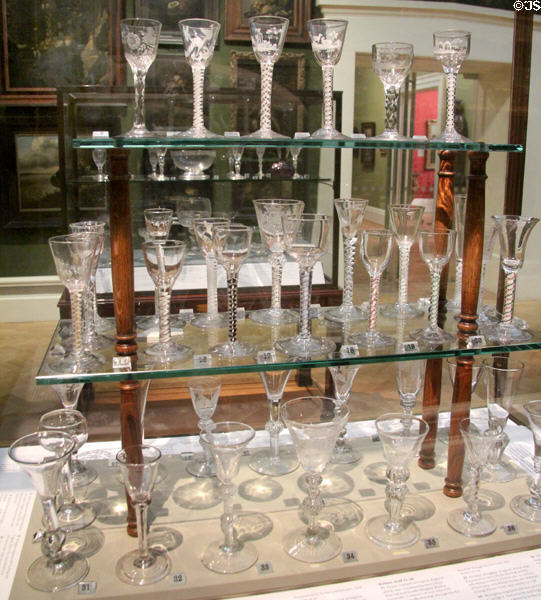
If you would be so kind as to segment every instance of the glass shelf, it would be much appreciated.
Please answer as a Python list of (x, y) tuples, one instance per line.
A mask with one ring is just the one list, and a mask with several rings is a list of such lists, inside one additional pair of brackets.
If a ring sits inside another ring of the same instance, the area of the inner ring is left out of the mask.
[[(213, 176), (207, 179), (184, 179), (180, 177), (168, 176), (164, 179), (159, 179), (153, 178), (147, 175), (133, 174), (130, 177), (130, 181), (140, 183), (157, 183), (157, 184), (174, 182), (183, 183), (232, 183), (234, 184), (246, 182), (260, 182), (264, 183), (273, 182), (298, 182), (313, 183), (332, 184), (332, 179), (328, 178), (320, 178), (307, 176), (302, 176), (298, 178), (286, 177), (272, 176), (261, 179), (248, 174), (242, 179), (234, 180), (224, 176)], [(94, 175), (85, 175), (68, 181), (68, 185), (93, 184), (108, 184), (110, 179), (100, 180)]]

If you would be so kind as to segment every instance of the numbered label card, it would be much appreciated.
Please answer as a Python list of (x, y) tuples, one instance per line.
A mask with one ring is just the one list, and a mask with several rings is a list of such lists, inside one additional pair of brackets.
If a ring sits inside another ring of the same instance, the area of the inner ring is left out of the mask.
[(77, 590), (78, 594), (85, 595), (89, 595), (95, 593), (97, 589), (97, 581), (82, 581), (78, 583)]
[(212, 359), (210, 354), (200, 354), (198, 355), (194, 355), (194, 367), (201, 368), (211, 367)]
[(417, 341), (407, 341), (402, 344), (402, 352), (406, 354), (419, 352), (419, 346)]
[(342, 345), (340, 349), (340, 356), (344, 358), (358, 357), (359, 355), (359, 351), (357, 346), (353, 344), (350, 344), (346, 345)]
[(115, 356), (112, 360), (112, 367), (114, 371), (119, 372), (127, 372), (131, 371), (131, 359), (126, 356)]
[(257, 363), (261, 364), (276, 363), (276, 352), (273, 350), (262, 350), (257, 353)]
[(469, 349), (482, 347), (486, 345), (486, 342), (484, 336), (480, 335), (473, 335), (475, 336), (470, 336), (467, 341), (467, 348)]

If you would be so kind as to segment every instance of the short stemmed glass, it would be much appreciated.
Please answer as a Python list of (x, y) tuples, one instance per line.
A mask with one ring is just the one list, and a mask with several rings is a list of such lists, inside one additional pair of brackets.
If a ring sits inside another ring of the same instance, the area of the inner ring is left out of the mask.
[(404, 419), (408, 420), (412, 418), (417, 399), (423, 386), (426, 365), (426, 361), (422, 360), (409, 360), (396, 362), (396, 376), (397, 388), (399, 395)]
[(464, 490), (463, 496), (467, 506), (463, 509), (455, 509), (448, 514), (448, 524), (456, 531), (469, 537), (473, 537), (489, 535), (497, 528), (492, 516), (480, 514), (479, 489), (482, 471), (489, 456), (497, 440), (497, 436), (486, 421), (474, 421), (467, 418), (461, 421), (459, 425), (460, 432), (464, 440), (467, 459), (469, 465), (470, 475), (468, 483)]
[(421, 231), (419, 235), (419, 245), (421, 256), (429, 268), (431, 280), (431, 292), (429, 314), (429, 327), (422, 329), (417, 329), (410, 334), (413, 338), (430, 345), (437, 345), (449, 343), (455, 340), (456, 336), (444, 330), (438, 326), (438, 309), (441, 272), (450, 259), (454, 247), (455, 234), (454, 230), (433, 232)]
[(452, 142), (465, 142), (472, 141), (457, 132), (455, 128), (455, 109), (456, 87), (457, 76), (462, 64), (469, 54), (471, 34), (467, 31), (453, 30), (434, 32), (433, 37), (433, 51), (436, 58), (441, 62), (446, 78), (447, 100), (446, 123), (444, 133), (431, 139), (435, 141)]
[(252, 229), (244, 224), (232, 224), (214, 227), (214, 248), (217, 260), (226, 271), (228, 306), (228, 341), (211, 348), (211, 352), (221, 358), (238, 358), (252, 356), (255, 352), (255, 348), (249, 343), (239, 341), (237, 327), (238, 295), (238, 274), (242, 264), (247, 258), (251, 247)]
[(408, 303), (408, 284), (409, 264), (411, 248), (416, 239), (424, 211), (424, 207), (399, 205), (393, 205), (389, 207), (390, 226), (399, 251), (399, 282), (398, 301), (393, 304), (382, 305), (380, 311), (385, 317), (405, 320), (410, 318), (414, 318), (422, 315), (424, 311), (415, 303)]
[[(212, 430), (214, 424), (212, 420), (219, 398), (221, 387), (221, 381), (219, 377), (208, 376), (210, 377), (197, 377), (189, 380), (188, 384), (193, 407), (199, 419), (198, 425), (200, 433), (209, 432)], [(197, 477), (204, 477), (202, 478), (214, 477), (216, 473), (208, 445), (202, 444), (203, 452), (203, 456), (198, 456), (188, 463), (186, 468), (189, 473)]]
[(270, 251), (269, 260), (271, 266), (272, 280), (272, 286), (271, 307), (250, 312), (250, 319), (258, 323), (269, 325), (277, 325), (297, 322), (299, 318), (298, 313), (281, 307), (281, 284), (283, 268), (285, 262), (284, 249), (284, 236), (282, 218), (288, 216), (300, 217), (304, 208), (304, 202), (299, 200), (281, 199), (262, 199), (253, 201), (260, 232), (267, 247)]
[(533, 228), (538, 222), (539, 218), (513, 215), (492, 216), (496, 224), (500, 243), (500, 261), (505, 274), (504, 290), (503, 294), (504, 298), (501, 320), (495, 326), (485, 328), (483, 332), (489, 341), (493, 341), (501, 344), (526, 341), (532, 338), (532, 334), (527, 331), (516, 326), (513, 321), (517, 275), (523, 264), (527, 242)]
[(226, 218), (217, 217), (193, 218), (193, 229), (196, 240), (202, 253), (205, 258), (206, 265), (207, 285), (207, 312), (196, 315), (190, 322), (191, 325), (201, 328), (208, 328), (213, 327), (222, 328), (227, 326), (227, 315), (218, 313), (217, 276), (217, 262), (214, 247), (214, 228), (218, 226), (229, 226), (230, 220)]
[(294, 558), (303, 562), (316, 563), (328, 561), (340, 552), (342, 544), (340, 539), (328, 524), (322, 525), (317, 518), (325, 504), (320, 491), (322, 475), (330, 459), (337, 437), (347, 422), (350, 411), (345, 407), (341, 410), (334, 411), (334, 399), (318, 396), (296, 398), (285, 402), (280, 409), (280, 413), (288, 429), (295, 446), (299, 460), (306, 473), (305, 476), (308, 492), (302, 506), (304, 513), (308, 518), (308, 526), (296, 529), (286, 536), (283, 543), (285, 551)]
[(193, 231), (193, 220), (199, 218), (207, 218), (211, 216), (212, 210), (210, 198), (201, 196), (182, 196), (176, 199), (176, 215), (181, 226), (187, 229), (188, 237), (188, 251), (194, 247), (195, 243)]
[(352, 198), (350, 199), (335, 199), (334, 203), (340, 222), (343, 241), (344, 265), (344, 280), (342, 302), (340, 306), (331, 308), (325, 311), (325, 319), (332, 321), (342, 323), (346, 321), (353, 321), (367, 318), (366, 312), (353, 305), (353, 281), (355, 252), (367, 203), (365, 199)]
[(316, 139), (348, 139), (334, 127), (333, 101), (333, 82), (334, 68), (340, 59), (347, 27), (347, 21), (338, 19), (321, 19), (308, 20), (307, 26), (310, 37), (312, 49), (317, 62), (322, 67), (323, 85), (323, 126), (309, 137)]
[(385, 120), (384, 131), (373, 139), (394, 140), (405, 140), (410, 138), (402, 136), (398, 133), (398, 113), (400, 89), (410, 70), (413, 62), (414, 52), (413, 46), (409, 43), (391, 42), (383, 42), (372, 45), (372, 64), (374, 71), (384, 85), (385, 97)]
[(483, 360), (483, 370), (486, 381), (486, 392), (489, 423), (496, 439), (495, 444), (487, 459), (483, 473), (483, 480), (502, 483), (513, 480), (516, 475), (515, 469), (508, 463), (502, 461), (503, 453), (510, 440), (504, 430), (510, 413), (517, 394), (520, 381), (524, 368), (524, 363), (506, 358), (495, 357)]
[(272, 130), (271, 117), (271, 103), (273, 72), (274, 65), (280, 57), (283, 47), (289, 22), (286, 18), (275, 16), (253, 16), (249, 20), (252, 47), (257, 60), (260, 64), (261, 74), (261, 100), (260, 129), (255, 132), (251, 133), (249, 137), (268, 138), (283, 138), (287, 137)]
[(212, 542), (203, 553), (202, 562), (208, 569), (220, 573), (235, 573), (248, 569), (256, 562), (258, 555), (257, 550), (253, 544), (240, 541), (236, 536), (233, 500), (236, 490), (233, 480), (238, 472), (240, 459), (244, 450), (255, 435), (255, 431), (248, 425), (237, 422), (217, 422), (211, 432), (202, 432), (201, 437), (203, 444), (207, 444), (214, 459), (217, 477), (220, 482), (224, 501), (224, 512), (221, 518), (221, 527), (225, 538)]
[(176, 240), (167, 240), (161, 242), (151, 241), (143, 242), (142, 247), (147, 269), (159, 293), (159, 341), (151, 346), (146, 348), (145, 353), (155, 357), (163, 362), (183, 361), (192, 354), (192, 350), (188, 346), (177, 343), (172, 340), (170, 322), (170, 312), (171, 292), (174, 283), (181, 271), (185, 254), (185, 244)]
[(377, 306), (379, 294), (379, 287), (382, 274), (389, 262), (392, 246), (392, 233), (387, 230), (364, 230), (361, 232), (360, 251), (361, 259), (369, 274), (370, 280), (369, 317), (368, 329), (363, 332), (350, 336), (350, 341), (364, 348), (381, 348), (395, 345), (395, 338), (376, 331), (377, 315)]
[(107, 154), (105, 149), (101, 148), (95, 148), (92, 152), (92, 157), (93, 161), (97, 167), (98, 173), (96, 177), (97, 181), (103, 182), (108, 180), (108, 176), (104, 173), (104, 169), (107, 159)]
[(455, 194), (454, 199), (454, 224), (456, 233), (455, 240), (455, 285), (453, 298), (447, 301), (447, 308), (456, 309), (461, 309), (462, 282), (463, 264), (464, 234), (466, 210), (466, 195), (462, 194)]
[(157, 179), (158, 171), (157, 173), (158, 165), (158, 159), (157, 150), (154, 148), (150, 148), (147, 150), (148, 154), (148, 158), (152, 171), (150, 175), (150, 179)]
[(260, 146), (256, 147), (256, 152), (258, 163), (258, 171), (254, 178), (259, 179), (263, 179), (265, 176), (263, 169), (263, 159), (265, 152), (265, 147), (263, 146)]
[(206, 138), (217, 136), (204, 127), (203, 98), (205, 71), (212, 59), (217, 38), (221, 25), (213, 20), (192, 18), (182, 20), (178, 23), (183, 39), (185, 57), (192, 70), (193, 80), (193, 123), (191, 128), (182, 133), (183, 137)]
[(293, 166), (294, 172), (291, 179), (302, 179), (303, 175), (299, 174), (298, 170), (298, 166), (299, 156), (302, 149), (300, 146), (293, 146), (289, 148), (289, 153), (291, 157)]
[(383, 447), (383, 451), (387, 464), (386, 504), (388, 508), (388, 514), (375, 517), (369, 520), (366, 525), (365, 531), (370, 540), (381, 546), (388, 548), (400, 548), (407, 547), (416, 543), (420, 536), (419, 529), (415, 523), (402, 517), (402, 509), (407, 492), (406, 482), (410, 475), (409, 464), (419, 450), (428, 430), (428, 424), (423, 420), (417, 417), (405, 419), (403, 414), (397, 413), (387, 413), (377, 418), (375, 422), (376, 428)]
[(241, 162), (244, 151), (244, 147), (240, 146), (234, 146), (227, 149), (227, 153), (229, 158), (230, 158), (231, 170), (227, 175), (228, 179), (235, 180), (244, 180), (245, 176), (241, 172)]
[(515, 496), (510, 503), (511, 509), (519, 516), (532, 522), (541, 522), (541, 401), (536, 400), (525, 403), (524, 408), (533, 434), (534, 442), (534, 455), (533, 459), (534, 475), (526, 480), (530, 493), (526, 495)]
[(161, 28), (161, 22), (151, 19), (136, 19), (124, 19), (120, 21), (121, 38), (125, 57), (133, 73), (134, 79), (135, 101), (133, 127), (123, 136), (128, 137), (141, 137), (150, 135), (145, 123), (144, 100), (146, 73), (156, 58)]
[(60, 528), (55, 507), (55, 500), (59, 475), (75, 443), (70, 435), (55, 431), (40, 431), (25, 436), (15, 441), (8, 450), (9, 457), (27, 474), (35, 488), (42, 505), (46, 530), (39, 533), (36, 539), (41, 539), (41, 546), (44, 556), (40, 557), (31, 564), (27, 572), (27, 582), (35, 589), (46, 592), (54, 592), (70, 588), (85, 578), (89, 570), (88, 562), (80, 555), (61, 550), (65, 540), (65, 535)]
[(149, 547), (147, 517), (148, 510), (161, 456), (161, 451), (152, 446), (144, 445), (134, 445), (122, 449), (116, 456), (125, 488), (131, 502), (135, 509), (137, 525), (138, 549), (123, 555), (118, 561), (116, 567), (116, 574), (121, 581), (134, 585), (148, 585), (161, 580), (168, 574), (171, 568), (171, 562), (163, 546), (155, 547)]
[(312, 272), (316, 263), (326, 251), (327, 247), (329, 226), (328, 216), (316, 214), (304, 214), (300, 216), (284, 216), (282, 221), (284, 234), (284, 241), (286, 252), (298, 262), (300, 275), (300, 322), (298, 335), (293, 337), (278, 340), (275, 345), (278, 350), (286, 355), (306, 358), (328, 354), (336, 345), (329, 339), (316, 337), (311, 334), (310, 321), (310, 307), (312, 280)]
[(164, 181), (168, 179), (165, 173), (165, 165), (166, 157), (168, 149), (164, 147), (156, 147), (156, 154), (158, 162), (158, 167), (159, 171), (156, 176), (156, 180), (160, 181)]
[(52, 386), (62, 404), (63, 408), (72, 409), (76, 409), (80, 394), (85, 383), (71, 383), (69, 384), (53, 384)]

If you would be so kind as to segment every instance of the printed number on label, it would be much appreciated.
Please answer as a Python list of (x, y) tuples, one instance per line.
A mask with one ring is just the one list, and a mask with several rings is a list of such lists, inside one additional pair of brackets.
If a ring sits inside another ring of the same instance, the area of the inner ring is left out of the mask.
[(472, 336), (468, 338), (467, 343), (467, 348), (476, 348), (481, 347), (486, 345), (485, 339), (484, 336), (480, 335), (475, 335), (477, 336)]
[(260, 575), (268, 574), (273, 572), (273, 567), (271, 562), (269, 561), (265, 561), (267, 562), (262, 562), (257, 564), (257, 570)]
[(434, 537), (430, 537), (432, 538), (426, 538), (423, 540), (425, 548), (427, 549), (431, 549), (439, 547), (439, 542), (438, 538)]
[(358, 562), (358, 556), (356, 551), (347, 551), (342, 553), (342, 558), (344, 563)]
[(86, 595), (95, 593), (97, 588), (97, 583), (94, 581), (83, 581), (78, 583), (78, 589), (77, 587), (78, 594), (84, 594)]
[(186, 584), (186, 577), (184, 573), (180, 572), (181, 573), (175, 573), (170, 576), (170, 580), (172, 585), (182, 585)]

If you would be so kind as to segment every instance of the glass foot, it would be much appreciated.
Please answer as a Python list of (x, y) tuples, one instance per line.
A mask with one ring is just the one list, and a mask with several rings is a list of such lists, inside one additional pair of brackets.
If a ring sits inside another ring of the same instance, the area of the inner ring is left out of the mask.
[(375, 136), (368, 139), (375, 140), (382, 140), (387, 141), (385, 140), (402, 141), (411, 141), (411, 138), (401, 135), (398, 131), (390, 129), (385, 129), (380, 135)]
[(131, 138), (150, 137), (154, 135), (154, 133), (150, 131), (143, 125), (137, 126), (132, 127), (129, 131), (121, 135), (121, 137)]
[(194, 316), (190, 322), (192, 326), (200, 328), (226, 328), (228, 325), (228, 318), (226, 313), (220, 313), (216, 315), (211, 315), (207, 313), (202, 313)]
[(505, 462), (500, 462), (496, 463), (489, 463), (485, 464), (481, 477), (482, 481), (494, 483), (505, 483), (514, 480), (516, 476), (516, 471), (511, 465)]
[[(159, 333), (159, 319), (157, 315), (151, 315), (144, 317), (138, 317), (136, 320), (137, 329), (140, 333), (140, 337), (147, 337), (153, 330), (157, 333)], [(177, 329), (183, 329), (187, 321), (178, 315), (170, 315), (170, 325), (172, 330)]]
[(265, 475), (276, 477), (289, 473), (295, 470), (299, 464), (296, 453), (291, 449), (280, 449), (279, 457), (275, 457), (270, 448), (266, 448), (254, 453), (249, 463), (249, 467), (256, 472)]
[(299, 335), (294, 337), (281, 339), (276, 342), (275, 346), (277, 350), (289, 356), (304, 358), (313, 358), (324, 355), (325, 356), (330, 352), (334, 351), (336, 344), (328, 339), (311, 336), (307, 338), (301, 338)]
[(221, 358), (231, 359), (236, 358), (243, 358), (253, 356), (256, 352), (256, 348), (248, 343), (236, 341), (237, 342), (227, 342), (215, 346), (210, 349), (211, 354), (213, 354)]
[(30, 586), (40, 591), (47, 592), (55, 592), (71, 588), (86, 577), (89, 571), (89, 566), (87, 560), (76, 553), (62, 552), (59, 563), (53, 569), (47, 557), (42, 556), (35, 560), (30, 566), (27, 572), (27, 581)]
[(312, 134), (310, 135), (310, 139), (324, 139), (345, 140), (352, 139), (333, 128), (324, 128), (324, 127), (317, 130)]
[(115, 341), (112, 337), (101, 334), (96, 334), (92, 339), (90, 343), (90, 349), (96, 351), (111, 348), (115, 345)]
[(387, 484), (387, 478), (386, 474), (387, 470), (387, 463), (383, 461), (380, 462), (372, 463), (365, 467), (364, 472), (367, 478), (371, 481), (382, 484)]
[(396, 339), (391, 336), (377, 332), (378, 331), (372, 332), (366, 331), (350, 336), (349, 341), (363, 348), (383, 348), (393, 346), (396, 344)]
[(403, 304), (395, 303), (393, 304), (385, 304), (380, 307), (380, 313), (387, 318), (398, 319), (410, 319), (422, 316), (425, 312), (424, 308), (417, 303), (409, 303)]
[(187, 472), (196, 477), (204, 478), (215, 477), (216, 473), (214, 465), (212, 462), (207, 462), (204, 456), (200, 456), (196, 457), (186, 465)]
[[(362, 509), (358, 505), (358, 504), (347, 498), (326, 498), (324, 508), (318, 513), (318, 521), (321, 523), (326, 522), (331, 524), (335, 532), (345, 531), (352, 529), (360, 524), (364, 516)], [(301, 505), (299, 512), (299, 517), (303, 523), (308, 524), (309, 519)]]
[(356, 449), (354, 449), (350, 443), (347, 441), (340, 445), (335, 445), (333, 452), (330, 459), (330, 463), (335, 464), (351, 464), (359, 461), (361, 457), (361, 453)]
[(86, 558), (87, 558), (98, 553), (104, 545), (105, 537), (101, 530), (96, 527), (89, 527), (89, 528), (67, 534), (63, 547), (64, 552), (76, 553)]
[(533, 522), (541, 522), (541, 505), (535, 504), (532, 500), (530, 495), (521, 495), (513, 498), (510, 503), (510, 506), (514, 513), (527, 520)]
[(267, 309), (263, 309), (250, 312), (249, 316), (250, 320), (260, 324), (272, 326), (295, 323), (299, 321), (299, 315), (297, 311), (280, 308), (271, 308)]
[(513, 324), (509, 325), (504, 325), (500, 323), (492, 326), (487, 326), (483, 328), (482, 333), (489, 341), (500, 344), (524, 342), (530, 340), (534, 336), (525, 329), (520, 328)]
[(256, 561), (258, 557), (258, 553), (256, 548), (253, 544), (237, 542), (235, 549), (228, 551), (224, 549), (223, 540), (218, 540), (213, 542), (208, 546), (203, 555), (201, 560), (204, 566), (210, 570), (219, 573), (235, 573), (243, 571), (251, 567)]
[(464, 509), (455, 509), (449, 513), (447, 521), (451, 528), (464, 535), (470, 537), (479, 537), (488, 535), (494, 532), (496, 528), (496, 524), (490, 515), (485, 515), (481, 514), (479, 520), (475, 522), (471, 520), (468, 512)]
[(450, 333), (440, 328), (432, 329), (428, 327), (423, 329), (418, 329), (409, 333), (411, 337), (419, 342), (429, 345), (437, 345), (448, 344), (456, 341), (456, 335)]
[(73, 373), (98, 371), (102, 369), (105, 362), (103, 357), (84, 351), (79, 360), (75, 362), (75, 358), (73, 354), (68, 354), (59, 359), (51, 361), (49, 365), (50, 369), (55, 372), (66, 373)]
[(420, 531), (416, 524), (412, 522), (402, 522), (399, 528), (393, 529), (388, 526), (389, 518), (387, 514), (372, 518), (368, 521), (365, 528), (365, 532), (370, 540), (379, 545), (386, 548), (401, 548), (408, 547), (416, 543), (420, 537)]
[(86, 528), (96, 519), (96, 515), (92, 507), (87, 502), (82, 502), (78, 503), (62, 504), (58, 510), (58, 515), (59, 525), (62, 531), (66, 532), (70, 532)]
[(274, 131), (270, 129), (259, 129), (254, 132), (243, 137), (249, 138), (268, 139), (290, 139), (289, 136), (284, 135)]
[(190, 127), (192, 128), (180, 132), (173, 137), (200, 138), (219, 138), (224, 137), (219, 135), (212, 132), (204, 127), (198, 128)]
[[(414, 494), (410, 495), (408, 494), (402, 506), (401, 517), (404, 521), (419, 521), (428, 519), (435, 514), (436, 507), (433, 502), (423, 496)], [(387, 501), (385, 503), (385, 509), (389, 511), (389, 505)]]
[(343, 305), (330, 308), (324, 311), (324, 318), (330, 321), (341, 323), (353, 321), (368, 320), (368, 313), (367, 311), (355, 306), (351, 307), (347, 307)]
[(342, 548), (342, 543), (339, 537), (332, 531), (332, 527), (329, 524), (328, 527), (320, 526), (314, 535), (308, 535), (306, 527), (298, 528), (286, 536), (283, 543), (284, 550), (293, 558), (300, 561), (308, 563), (320, 563), (330, 560), (339, 554)]
[(149, 550), (149, 557), (144, 560), (140, 558), (140, 554), (138, 550), (131, 551), (120, 558), (116, 566), (116, 573), (118, 578), (125, 583), (136, 585), (147, 585), (158, 582), (168, 574), (171, 568), (171, 562), (167, 554), (160, 548), (151, 547)]
[(451, 131), (445, 131), (441, 134), (437, 136), (431, 138), (430, 141), (439, 142), (448, 142), (463, 143), (472, 142), (473, 140), (461, 135), (455, 130)]
[(192, 356), (193, 352), (191, 348), (185, 345), (179, 344), (172, 342), (166, 345), (158, 342), (145, 349), (145, 354), (155, 357), (164, 362), (178, 362), (183, 361)]
[(249, 176), (238, 173), (229, 173), (228, 172), (227, 177), (229, 180), (244, 180), (248, 178), (248, 177)]
[(72, 460), (72, 471), (73, 485), (77, 488), (86, 486), (93, 482), (97, 477), (97, 471), (93, 467), (86, 465), (79, 460)]

